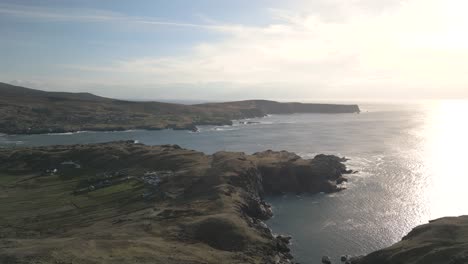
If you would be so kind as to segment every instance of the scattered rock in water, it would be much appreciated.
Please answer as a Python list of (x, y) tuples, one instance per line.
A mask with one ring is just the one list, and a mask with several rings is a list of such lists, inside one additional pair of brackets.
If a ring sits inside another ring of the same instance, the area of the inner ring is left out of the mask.
[(276, 238), (281, 241), (287, 244), (290, 244), (290, 240), (293, 238), (291, 236), (277, 235)]
[(324, 264), (331, 264), (332, 263), (330, 257), (326, 256), (323, 256), (321, 262)]
[(348, 258), (345, 262), (345, 264), (358, 264), (359, 262), (363, 257), (364, 256), (348, 256)]
[(337, 184), (341, 184), (345, 182), (348, 182), (348, 179), (344, 177), (340, 176), (342, 177), (339, 177), (336, 181)]

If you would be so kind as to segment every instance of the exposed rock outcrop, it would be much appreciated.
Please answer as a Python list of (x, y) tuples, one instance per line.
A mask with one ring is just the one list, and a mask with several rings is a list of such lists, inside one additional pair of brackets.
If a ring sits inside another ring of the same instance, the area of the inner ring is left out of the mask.
[(243, 153), (221, 152), (210, 155), (182, 148), (176, 145), (147, 146), (128, 141), (98, 144), (10, 149), (0, 149), (0, 233), (0, 263), (81, 263), (166, 263), (291, 263), (289, 244), (290, 237), (273, 235), (263, 221), (272, 216), (271, 208), (263, 199), (264, 195), (283, 192), (327, 192), (340, 190), (335, 182), (347, 171), (339, 157), (321, 155), (307, 161), (292, 153), (269, 151), (248, 155)]
[[(336, 185), (345, 181), (342, 174), (350, 173), (343, 163), (345, 159), (330, 155), (317, 155), (313, 160), (304, 160), (297, 155), (286, 151), (275, 152), (270, 150), (264, 152), (256, 153), (253, 155), (257, 160), (258, 168), (263, 176), (263, 185), (264, 189), (267, 194), (278, 194), (288, 192), (302, 193), (305, 192), (310, 193), (325, 192), (327, 193), (339, 191), (343, 188)], [(283, 176), (288, 175), (288, 177)]]

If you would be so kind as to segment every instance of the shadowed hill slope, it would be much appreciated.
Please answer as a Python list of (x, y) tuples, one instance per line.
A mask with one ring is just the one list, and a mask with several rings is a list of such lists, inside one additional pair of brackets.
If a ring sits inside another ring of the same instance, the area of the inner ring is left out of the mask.
[(60, 98), (74, 100), (101, 101), (106, 101), (111, 100), (106, 98), (94, 95), (90, 93), (80, 93), (58, 92), (52, 92), (44, 91), (12, 85), (4, 83), (0, 83), (0, 94), (5, 97), (20, 97), (18, 96), (27, 97), (33, 97), (38, 98), (42, 97), (55, 98)]
[(82, 130), (105, 131), (135, 129), (147, 129), (151, 130), (164, 129), (179, 129), (196, 130), (196, 125), (230, 125), (236, 119), (260, 117), (270, 114), (312, 113), (354, 113), (359, 112), (359, 107), (354, 105), (303, 104), (299, 103), (280, 103), (272, 101), (256, 100), (233, 102), (190, 105), (156, 102), (138, 102), (118, 100), (101, 97), (86, 93), (48, 92), (0, 83), (0, 133), (13, 134), (27, 134), (73, 132)]
[(416, 227), (406, 236), (399, 242), (390, 247), (372, 253), (352, 263), (357, 264), (464, 264), (468, 263), (468, 216), (461, 216), (459, 217), (448, 217), (430, 221), (430, 223)]

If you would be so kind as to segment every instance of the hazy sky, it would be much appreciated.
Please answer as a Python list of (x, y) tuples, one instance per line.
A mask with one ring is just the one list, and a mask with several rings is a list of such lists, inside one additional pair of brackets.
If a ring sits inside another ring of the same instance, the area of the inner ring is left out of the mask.
[(248, 98), (349, 100), (371, 98), (382, 99), (455, 98), (468, 98), (468, 1), (458, 0), (316, 0), (291, 1), (261, 0), (141, 0), (137, 1), (109, 0), (48, 0), (44, 1), (0, 0), (0, 81), (46, 90), (87, 91), (107, 96), (124, 98), (171, 99), (244, 99)]

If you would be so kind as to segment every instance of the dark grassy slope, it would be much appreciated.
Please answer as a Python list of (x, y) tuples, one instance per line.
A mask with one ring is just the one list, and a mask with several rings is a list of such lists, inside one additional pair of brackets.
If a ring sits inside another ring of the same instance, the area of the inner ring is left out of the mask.
[(243, 153), (221, 152), (210, 155), (184, 149), (174, 145), (156, 146), (147, 146), (130, 142), (115, 142), (99, 144), (10, 149), (0, 149), (0, 263), (17, 264), (21, 263), (50, 264), (62, 263), (85, 264), (163, 263), (168, 264), (213, 264), (226, 263), (287, 264), (290, 258), (287, 238), (274, 236), (262, 221), (272, 216), (269, 206), (261, 199), (265, 194), (284, 191), (331, 192), (341, 190), (335, 185), (347, 171), (340, 158), (333, 156), (320, 155), (311, 160), (305, 160), (292, 153), (268, 151), (249, 155)]
[(86, 93), (47, 92), (0, 83), (0, 133), (13, 134), (26, 134), (60, 132), (71, 132), (83, 130), (101, 131), (135, 129), (149, 129), (153, 130), (170, 128), (175, 129), (195, 129), (197, 125), (227, 125), (232, 124), (232, 120), (245, 118), (260, 117), (270, 114), (313, 113), (352, 113), (359, 112), (359, 107), (354, 105), (303, 104), (299, 103), (283, 103), (261, 100), (256, 100), (222, 103), (187, 105), (156, 102), (134, 102), (105, 98)]
[(109, 99), (102, 97), (97, 96), (89, 93), (79, 93), (57, 92), (50, 92), (38, 90), (17, 86), (12, 85), (4, 83), (0, 83), (0, 91), (2, 96), (9, 97), (30, 97), (39, 98), (43, 97), (54, 98), (59, 98), (73, 100), (101, 101), (108, 101)]
[(459, 217), (448, 217), (435, 220), (427, 224), (416, 227), (401, 241), (388, 248), (374, 252), (352, 263), (359, 264), (464, 264), (468, 263), (468, 216), (461, 216)]

